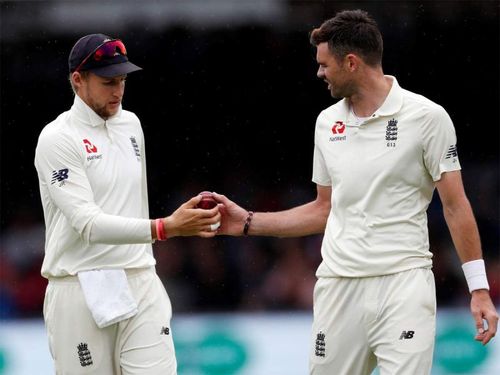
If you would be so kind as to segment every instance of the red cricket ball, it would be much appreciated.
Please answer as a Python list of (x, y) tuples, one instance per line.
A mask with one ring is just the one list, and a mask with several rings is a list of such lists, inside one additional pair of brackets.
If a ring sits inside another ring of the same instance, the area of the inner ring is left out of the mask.
[(217, 204), (217, 203), (213, 197), (211, 192), (205, 191), (199, 193), (199, 195), (202, 195), (202, 200), (198, 203), (197, 208), (208, 209), (210, 209), (218, 205)]

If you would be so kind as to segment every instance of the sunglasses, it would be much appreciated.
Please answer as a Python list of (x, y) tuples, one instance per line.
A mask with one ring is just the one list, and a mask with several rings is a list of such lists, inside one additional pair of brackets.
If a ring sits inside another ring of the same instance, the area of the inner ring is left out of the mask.
[(104, 58), (111, 58), (119, 54), (126, 56), (127, 54), (125, 46), (123, 42), (117, 38), (113, 40), (109, 40), (96, 47), (92, 52), (88, 54), (75, 70), (75, 72), (79, 72), (83, 65), (93, 56), (95, 61), (100, 61)]

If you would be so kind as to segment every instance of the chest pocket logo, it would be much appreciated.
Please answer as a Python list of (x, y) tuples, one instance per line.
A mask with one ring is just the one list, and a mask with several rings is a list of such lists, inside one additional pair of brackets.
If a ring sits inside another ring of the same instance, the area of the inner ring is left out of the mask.
[(91, 143), (88, 139), (83, 139), (83, 144), (84, 142), (85, 148), (87, 153), (97, 153), (97, 147)]

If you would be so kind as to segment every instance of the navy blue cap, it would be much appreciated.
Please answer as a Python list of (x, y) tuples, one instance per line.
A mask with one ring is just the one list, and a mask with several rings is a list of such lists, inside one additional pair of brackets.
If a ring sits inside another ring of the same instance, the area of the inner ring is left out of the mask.
[[(86, 60), (84, 64), (80, 67), (79, 71), (89, 71), (99, 76), (109, 78), (126, 74), (143, 69), (129, 61), (127, 55), (117, 54), (115, 56), (103, 58), (97, 61), (91, 57)], [(109, 40), (113, 40), (115, 39), (103, 34), (91, 34), (83, 37), (78, 40), (73, 47), (70, 53), (68, 61), (70, 72), (74, 72), (86, 58), (88, 56), (96, 50), (102, 44)]]

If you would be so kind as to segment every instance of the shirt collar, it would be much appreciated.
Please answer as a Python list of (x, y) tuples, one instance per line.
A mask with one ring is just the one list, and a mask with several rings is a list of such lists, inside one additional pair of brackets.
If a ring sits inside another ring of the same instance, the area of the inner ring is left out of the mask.
[[(389, 116), (393, 115), (398, 112), (401, 108), (403, 104), (403, 90), (399, 85), (396, 78), (394, 76), (386, 75), (384, 76), (392, 80), (392, 85), (390, 90), (382, 105), (369, 117), (369, 119), (378, 117), (383, 116)], [(346, 126), (356, 126), (356, 120), (351, 112), (350, 107), (350, 103), (348, 99), (344, 98), (342, 102), (341, 110), (343, 115), (346, 120)]]
[(79, 120), (85, 124), (94, 127), (103, 126), (106, 122), (108, 123), (114, 119), (119, 118), (122, 110), (121, 104), (116, 114), (105, 120), (101, 117), (92, 109), (76, 94), (74, 101), (71, 111), (76, 117)]
[(376, 110), (374, 114), (378, 117), (379, 116), (388, 116), (393, 115), (398, 112), (401, 108), (403, 104), (403, 92), (396, 79), (394, 76), (386, 75), (386, 77), (392, 80), (392, 86), (384, 102), (379, 109)]

